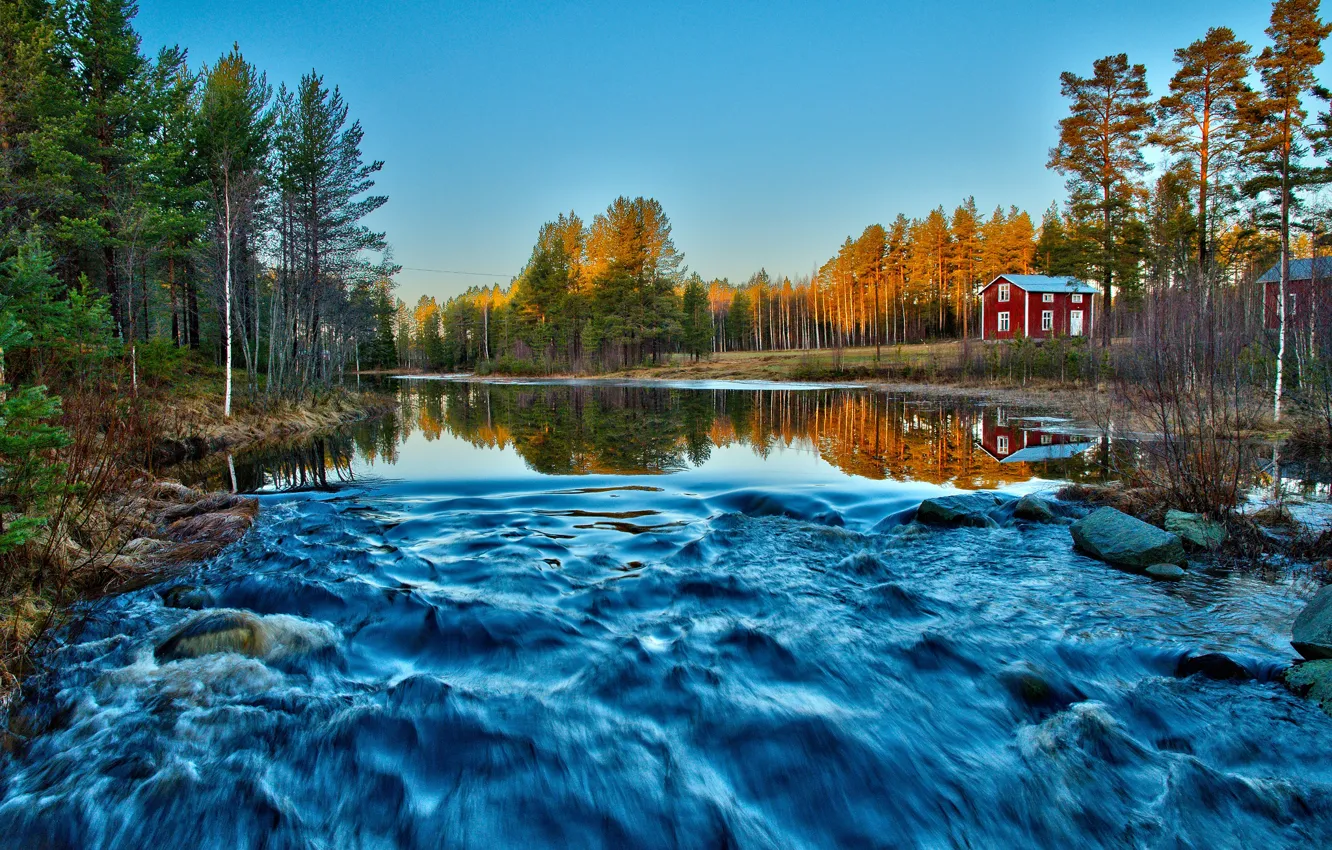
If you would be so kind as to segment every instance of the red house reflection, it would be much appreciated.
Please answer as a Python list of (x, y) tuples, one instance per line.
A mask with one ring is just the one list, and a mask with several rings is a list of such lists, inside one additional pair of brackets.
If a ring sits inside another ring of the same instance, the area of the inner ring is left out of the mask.
[(1044, 417), (1007, 418), (1002, 407), (982, 414), (977, 442), (985, 453), (995, 460), (1002, 463), (1035, 462), (1068, 458), (1093, 446), (1094, 442), (1085, 436), (1060, 432), (1040, 427), (1067, 420)]

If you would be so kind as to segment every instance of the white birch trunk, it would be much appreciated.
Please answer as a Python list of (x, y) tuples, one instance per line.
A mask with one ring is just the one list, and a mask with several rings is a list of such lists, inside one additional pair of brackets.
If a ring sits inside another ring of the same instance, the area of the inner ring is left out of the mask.
[(232, 358), (231, 276), (231, 220), (228, 171), (224, 169), (224, 205), (225, 209), (224, 256), (225, 267), (224, 274), (224, 323), (225, 345), (224, 363), (225, 379), (224, 402), (224, 420), (231, 416), (232, 380), (231, 368)]

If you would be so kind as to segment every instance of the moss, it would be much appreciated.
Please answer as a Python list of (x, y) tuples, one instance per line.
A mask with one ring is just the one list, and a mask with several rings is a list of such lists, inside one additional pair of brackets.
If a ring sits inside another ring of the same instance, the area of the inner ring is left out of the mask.
[(1286, 670), (1282, 678), (1287, 688), (1297, 695), (1312, 700), (1325, 712), (1332, 716), (1332, 660), (1316, 660), (1301, 663)]

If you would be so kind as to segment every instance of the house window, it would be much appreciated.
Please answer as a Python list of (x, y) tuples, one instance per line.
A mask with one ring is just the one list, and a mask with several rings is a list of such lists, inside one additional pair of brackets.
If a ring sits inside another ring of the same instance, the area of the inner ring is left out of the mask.
[(1041, 320), (1041, 329), (1045, 331), (1049, 331), (1053, 329), (1053, 316), (1054, 314), (1052, 310), (1042, 311)]
[(1009, 454), (1009, 437), (1001, 435), (997, 437), (997, 454)]
[(1010, 302), (1011, 289), (1010, 284), (1002, 283), (998, 285), (998, 302)]
[(1071, 295), (1071, 302), (1077, 304), (1081, 304), (1083, 300), (1083, 297), (1081, 293), (1076, 293)]
[(1010, 313), (1005, 311), (998, 314), (998, 330), (1001, 332), (1008, 332), (1010, 329)]
[(1297, 308), (1297, 293), (1288, 293), (1289, 302), (1288, 309), (1288, 317), (1293, 318), (1296, 316)]
[(1041, 445), (1052, 445), (1052, 434), (1041, 434)]
[(1045, 303), (1051, 303), (1054, 301), (1054, 297), (1053, 293), (1044, 293), (1041, 300)]

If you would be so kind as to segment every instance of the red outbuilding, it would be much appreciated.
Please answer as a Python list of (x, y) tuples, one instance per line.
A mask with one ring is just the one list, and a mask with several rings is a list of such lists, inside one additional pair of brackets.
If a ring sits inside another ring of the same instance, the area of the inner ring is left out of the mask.
[[(1308, 325), (1317, 309), (1326, 318), (1332, 292), (1332, 257), (1319, 257), (1316, 268), (1312, 259), (1290, 260), (1286, 292), (1286, 318), (1288, 326)], [(1265, 327), (1271, 331), (1279, 328), (1280, 318), (1278, 308), (1280, 288), (1280, 265), (1275, 265), (1257, 280), (1264, 286), (1264, 313)]]
[(1097, 291), (1093, 286), (1071, 277), (1006, 274), (997, 277), (981, 290), (981, 340), (1010, 339), (1020, 335), (1035, 339), (1045, 339), (1054, 337), (1091, 335), (1093, 326), (1093, 303)]

